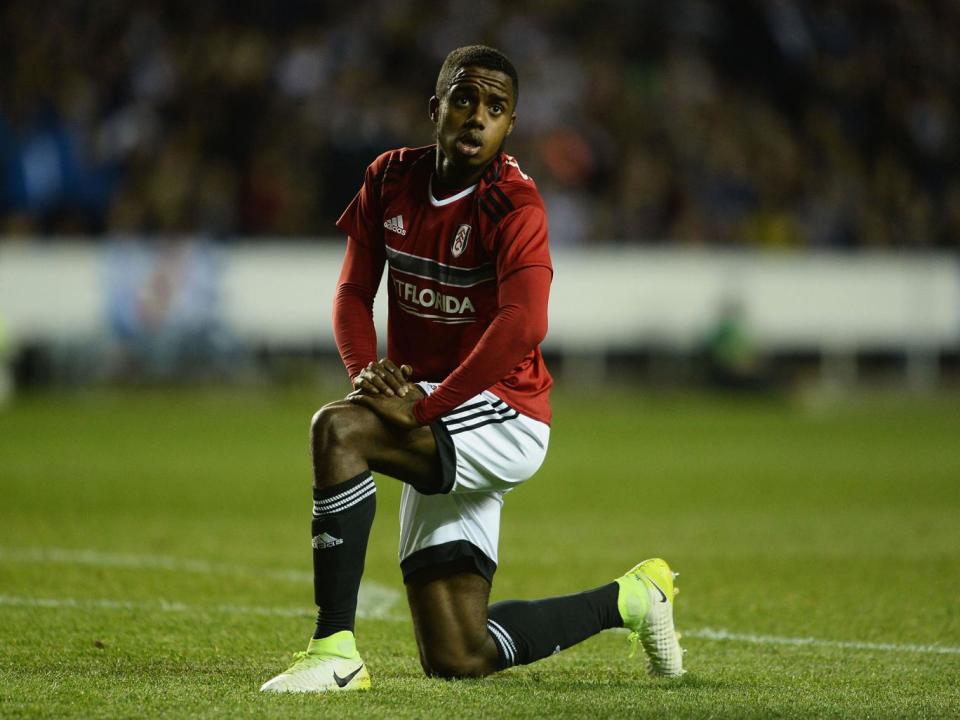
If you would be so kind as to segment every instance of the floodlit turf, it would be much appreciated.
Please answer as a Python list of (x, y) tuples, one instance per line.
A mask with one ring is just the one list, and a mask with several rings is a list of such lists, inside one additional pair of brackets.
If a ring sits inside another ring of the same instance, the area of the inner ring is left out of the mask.
[(21, 398), (0, 413), (0, 717), (659, 717), (947, 717), (960, 715), (960, 418), (956, 397), (913, 400), (892, 397), (820, 403), (631, 395), (556, 395), (552, 447), (542, 472), (506, 500), (495, 599), (564, 593), (606, 582), (647, 556), (663, 555), (681, 572), (676, 621), (686, 636), (688, 674), (680, 680), (652, 680), (628, 654), (625, 635), (608, 632), (551, 659), (480, 681), (444, 682), (421, 678), (396, 563), (398, 485), (379, 479), (379, 512), (370, 545), (358, 640), (375, 682), (372, 693), (309, 697), (265, 696), (256, 690), (305, 645), (311, 626), (307, 422), (327, 394), (316, 387), (293, 392), (198, 390), (92, 393)]

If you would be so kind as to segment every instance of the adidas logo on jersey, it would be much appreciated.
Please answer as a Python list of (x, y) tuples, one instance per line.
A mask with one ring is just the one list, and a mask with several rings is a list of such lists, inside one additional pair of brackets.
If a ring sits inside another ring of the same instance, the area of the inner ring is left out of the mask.
[(385, 228), (402, 236), (406, 236), (406, 231), (403, 220), (402, 215), (398, 215), (384, 222), (384, 226)]

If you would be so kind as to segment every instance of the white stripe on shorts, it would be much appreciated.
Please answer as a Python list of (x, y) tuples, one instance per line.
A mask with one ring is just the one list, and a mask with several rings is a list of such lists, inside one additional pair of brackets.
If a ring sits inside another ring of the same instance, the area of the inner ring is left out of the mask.
[[(445, 493), (420, 494), (409, 485), (404, 485), (401, 496), (399, 557), (402, 566), (416, 568), (425, 555), (420, 554), (434, 547), (451, 551), (458, 542), (470, 545), (494, 567), (497, 563), (500, 522), (504, 496), (534, 475), (542, 463), (548, 447), (550, 431), (549, 425), (518, 412), (490, 391), (483, 391), (447, 413), (433, 428), (440, 444), (451, 440), (453, 467), (443, 469), (453, 477)], [(516, 658), (516, 646), (510, 647), (508, 636), (504, 635), (504, 656), (511, 654)], [(428, 395), (437, 388), (438, 384), (421, 382), (417, 385)]]
[(519, 416), (519, 412), (509, 406), (498, 398), (495, 402), (481, 401), (459, 407), (441, 418), (448, 431), (451, 435), (475, 429), (486, 425), (505, 422)]

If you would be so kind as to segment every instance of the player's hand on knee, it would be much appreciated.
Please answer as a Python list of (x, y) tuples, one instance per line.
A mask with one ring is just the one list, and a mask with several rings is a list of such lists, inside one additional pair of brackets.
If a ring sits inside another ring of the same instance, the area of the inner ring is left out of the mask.
[(424, 394), (415, 385), (412, 392), (408, 392), (404, 398), (396, 395), (389, 396), (384, 393), (373, 395), (356, 390), (348, 395), (346, 399), (350, 402), (367, 408), (373, 412), (386, 423), (403, 430), (412, 430), (420, 426), (413, 413), (413, 406)]
[(385, 373), (379, 369), (377, 362), (370, 362), (358, 375), (353, 378), (354, 393), (373, 395), (387, 394), (388, 390), (393, 395), (383, 376)]
[(389, 397), (398, 396), (405, 397), (413, 385), (406, 380), (412, 375), (412, 368), (408, 365), (397, 365), (387, 358), (383, 358), (378, 361), (371, 361), (353, 380), (354, 390), (371, 395), (385, 395)]
[(412, 368), (410, 365), (402, 364), (398, 366), (388, 358), (382, 358), (379, 362), (379, 368), (386, 374), (382, 377), (390, 389), (397, 395), (404, 398), (415, 386), (407, 381), (412, 376)]

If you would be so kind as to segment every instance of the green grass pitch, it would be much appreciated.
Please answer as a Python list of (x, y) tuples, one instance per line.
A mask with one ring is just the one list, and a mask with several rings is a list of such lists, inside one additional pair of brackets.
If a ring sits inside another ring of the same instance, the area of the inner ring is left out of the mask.
[(421, 677), (396, 562), (398, 483), (379, 478), (378, 514), (370, 544), (357, 638), (374, 680), (373, 692), (311, 697), (261, 696), (258, 686), (289, 663), (290, 653), (305, 647), (313, 615), (310, 576), (308, 418), (331, 394), (317, 387), (277, 391), (183, 390), (42, 395), (22, 398), (0, 412), (0, 717), (531, 717), (957, 717), (960, 711), (960, 419), (956, 398), (874, 398), (813, 406), (789, 400), (733, 401), (701, 396), (555, 395), (555, 424), (547, 461), (536, 477), (506, 499), (494, 599), (560, 594), (605, 583), (645, 557), (663, 555), (681, 572), (676, 615), (690, 672), (679, 680), (649, 679), (621, 633), (606, 632), (554, 658), (479, 681), (432, 681)]

